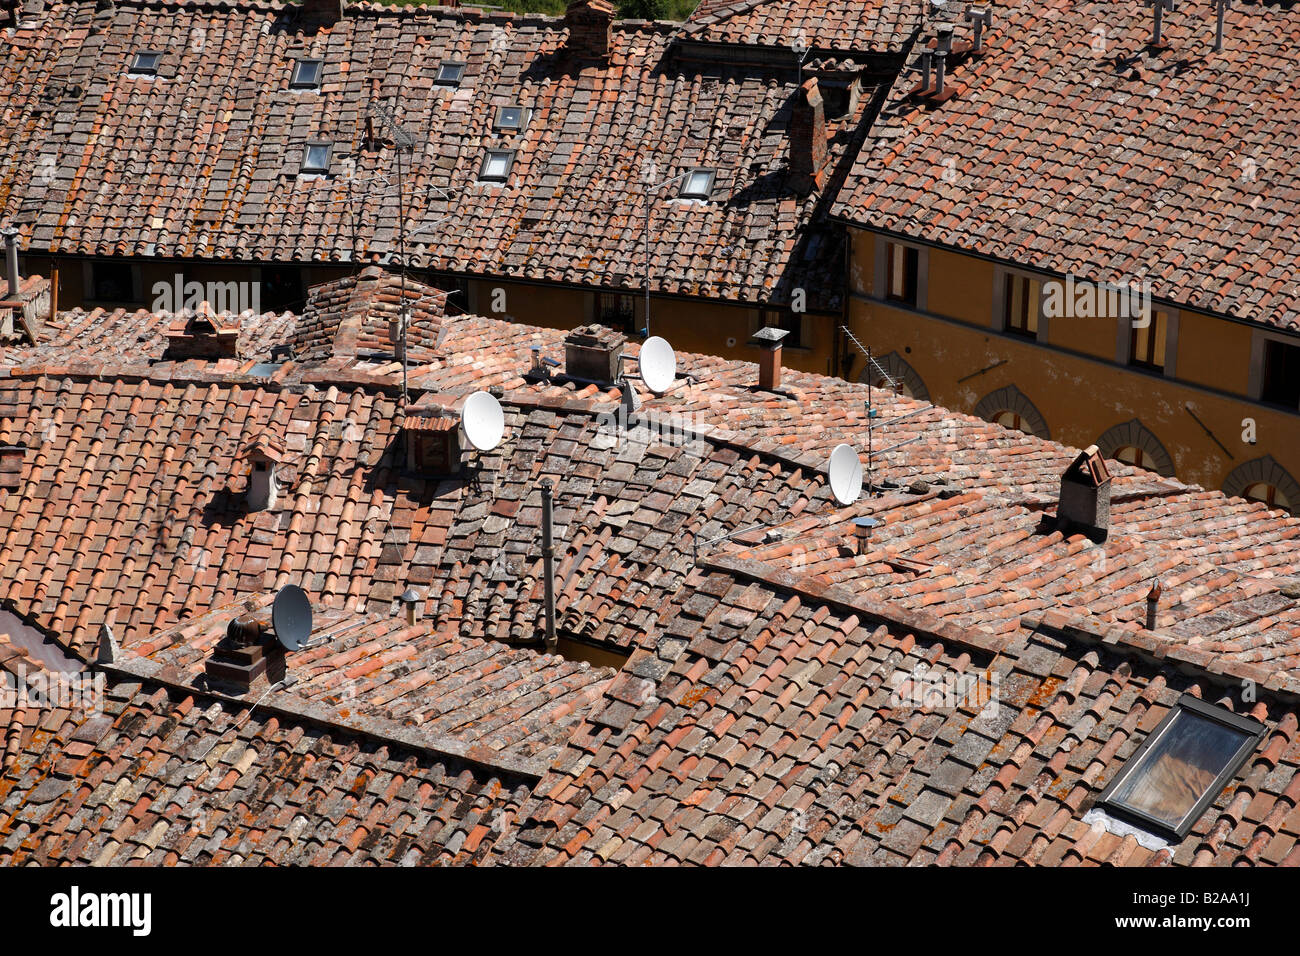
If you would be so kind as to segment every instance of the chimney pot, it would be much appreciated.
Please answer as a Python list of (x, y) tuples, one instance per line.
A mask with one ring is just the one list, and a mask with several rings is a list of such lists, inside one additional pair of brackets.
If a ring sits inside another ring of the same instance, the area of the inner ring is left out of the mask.
[(824, 102), (816, 77), (810, 77), (796, 92), (789, 127), (789, 168), (791, 189), (804, 197), (822, 186), (829, 155), (827, 139)]
[(1147, 603), (1146, 618), (1146, 630), (1154, 630), (1156, 627), (1157, 617), (1162, 590), (1158, 578), (1154, 583), (1146, 598)]
[(1058, 525), (1065, 534), (1077, 530), (1098, 541), (1106, 539), (1109, 529), (1109, 513), (1111, 494), (1111, 477), (1096, 445), (1092, 445), (1080, 453), (1062, 475), (1057, 514)]
[(419, 594), (413, 587), (409, 587), (400, 595), (399, 600), (403, 606), (408, 626), (414, 626), (420, 618), (420, 611), (421, 599)]
[(868, 545), (875, 528), (884, 524), (883, 520), (868, 516), (854, 518), (854, 533), (856, 544), (857, 554), (862, 555), (866, 553)]

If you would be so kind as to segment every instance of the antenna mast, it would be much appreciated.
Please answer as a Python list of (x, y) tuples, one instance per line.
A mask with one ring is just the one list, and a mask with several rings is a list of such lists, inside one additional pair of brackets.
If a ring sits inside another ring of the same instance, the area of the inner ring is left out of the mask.
[(406, 219), (403, 164), (401, 155), (405, 152), (413, 152), (415, 140), (406, 128), (397, 122), (392, 112), (382, 104), (372, 102), (371, 109), (391, 137), (397, 150), (398, 208), (399, 251), (401, 288), (399, 311), (399, 333), (401, 341), (402, 382), (401, 387), (401, 401), (404, 409), (409, 403), (407, 342), (408, 330), (411, 315), (406, 293), (407, 258), (406, 249)]

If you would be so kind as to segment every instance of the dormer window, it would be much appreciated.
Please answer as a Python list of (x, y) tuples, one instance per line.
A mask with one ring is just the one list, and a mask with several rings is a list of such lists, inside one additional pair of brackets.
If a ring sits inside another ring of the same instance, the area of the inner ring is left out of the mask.
[(161, 53), (154, 51), (143, 51), (135, 53), (129, 68), (129, 74), (135, 76), (156, 76), (161, 58)]
[(524, 109), (520, 106), (503, 106), (498, 109), (496, 117), (495, 128), (501, 131), (518, 131), (524, 127)]
[(715, 175), (715, 171), (711, 169), (700, 168), (691, 171), (684, 177), (679, 197), (685, 199), (706, 200), (710, 198), (712, 193)]
[(323, 71), (323, 61), (318, 59), (300, 59), (294, 64), (290, 82), (290, 88), (300, 90), (320, 90)]
[(443, 62), (439, 66), (435, 81), (440, 85), (458, 87), (464, 74), (465, 64), (461, 62)]
[(1099, 802), (1106, 810), (1167, 838), (1181, 841), (1255, 750), (1266, 729), (1261, 723), (1185, 694), (1105, 789)]
[(492, 150), (485, 155), (479, 178), (480, 182), (503, 183), (507, 181), (513, 163), (514, 151)]
[(301, 173), (307, 175), (323, 175), (328, 173), (330, 165), (331, 144), (327, 143), (315, 142), (317, 143), (308, 143), (305, 149)]

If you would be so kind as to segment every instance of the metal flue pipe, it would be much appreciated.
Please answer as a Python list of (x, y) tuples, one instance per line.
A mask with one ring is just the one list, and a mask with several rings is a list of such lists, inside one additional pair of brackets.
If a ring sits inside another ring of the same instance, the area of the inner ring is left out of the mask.
[(545, 611), (545, 648), (548, 653), (554, 653), (557, 648), (557, 641), (555, 625), (555, 579), (553, 529), (553, 483), (548, 477), (541, 480), (542, 510), (542, 546)]

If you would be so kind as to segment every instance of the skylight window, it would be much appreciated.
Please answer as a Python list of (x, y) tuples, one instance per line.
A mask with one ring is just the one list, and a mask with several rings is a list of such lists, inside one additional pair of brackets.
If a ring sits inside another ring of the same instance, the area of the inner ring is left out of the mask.
[(522, 129), (524, 124), (524, 109), (520, 106), (503, 106), (498, 109), (495, 125), (498, 130), (507, 130), (516, 131)]
[(508, 178), (513, 161), (514, 155), (513, 151), (492, 150), (488, 152), (484, 159), (479, 178), (482, 182), (505, 182)]
[(330, 163), (331, 145), (327, 143), (310, 143), (306, 146), (301, 170), (302, 174), (324, 174), (328, 172)]
[(300, 59), (294, 64), (290, 82), (291, 89), (302, 89), (319, 90), (323, 72), (323, 61), (316, 59)]
[(458, 62), (445, 62), (440, 64), (436, 78), (437, 84), (452, 86), (458, 86), (464, 74), (465, 64)]
[(1264, 733), (1263, 724), (1185, 694), (1105, 789), (1099, 802), (1109, 811), (1171, 839), (1182, 840), (1255, 749)]
[(679, 194), (680, 198), (706, 200), (711, 197), (715, 175), (715, 171), (711, 169), (695, 169), (686, 175)]
[(129, 68), (129, 74), (139, 76), (156, 76), (161, 57), (161, 53), (153, 51), (142, 51), (135, 54)]

